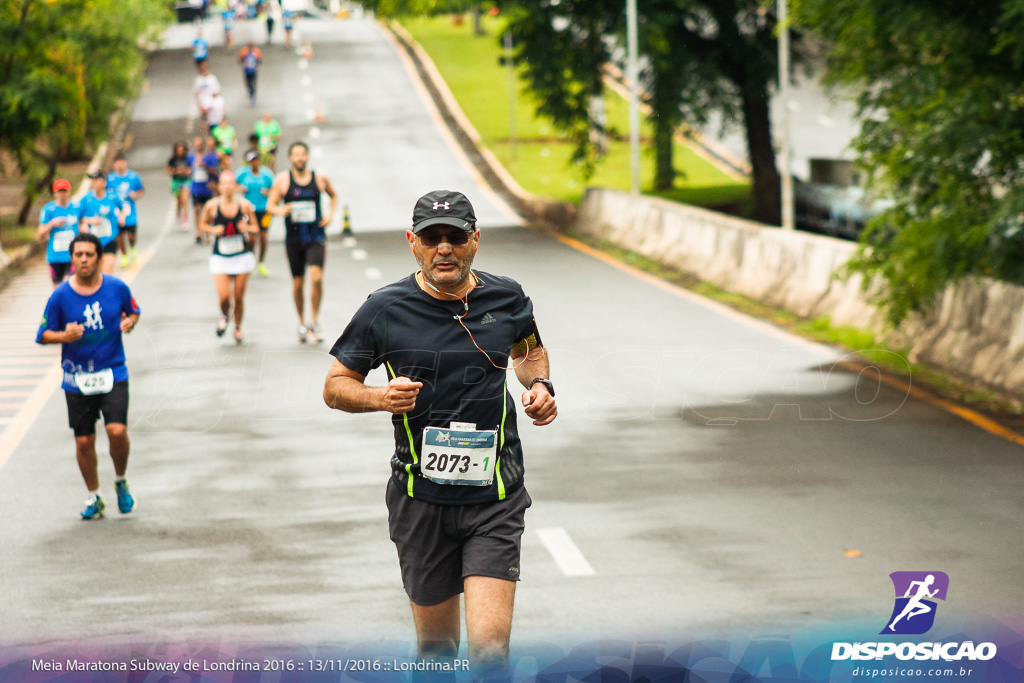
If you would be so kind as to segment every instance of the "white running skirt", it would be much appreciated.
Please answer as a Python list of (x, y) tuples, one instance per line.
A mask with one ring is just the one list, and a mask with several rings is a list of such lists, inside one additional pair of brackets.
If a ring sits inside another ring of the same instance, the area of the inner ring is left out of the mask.
[(225, 274), (232, 275), (247, 274), (254, 270), (257, 264), (255, 254), (250, 251), (232, 256), (223, 256), (214, 254), (210, 256), (209, 266), (211, 274)]

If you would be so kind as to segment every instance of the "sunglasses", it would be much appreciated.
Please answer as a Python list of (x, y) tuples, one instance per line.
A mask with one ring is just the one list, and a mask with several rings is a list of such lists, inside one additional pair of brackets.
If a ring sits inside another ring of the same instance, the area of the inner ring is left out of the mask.
[(429, 233), (417, 235), (423, 245), (427, 247), (436, 247), (443, 242), (447, 242), (453, 246), (461, 246), (466, 244), (470, 241), (471, 232), (462, 230), (445, 233)]

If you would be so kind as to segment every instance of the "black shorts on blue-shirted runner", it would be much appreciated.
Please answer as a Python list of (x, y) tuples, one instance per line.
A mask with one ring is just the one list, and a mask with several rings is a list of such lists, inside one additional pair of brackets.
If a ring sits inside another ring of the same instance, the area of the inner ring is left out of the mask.
[(54, 284), (59, 284), (69, 275), (72, 270), (72, 263), (49, 263), (51, 279)]
[(127, 424), (129, 395), (128, 381), (114, 382), (111, 391), (105, 394), (86, 395), (65, 390), (65, 394), (68, 411), (69, 427), (73, 429), (76, 437), (95, 435), (95, 426), (101, 412), (106, 425), (115, 424)]

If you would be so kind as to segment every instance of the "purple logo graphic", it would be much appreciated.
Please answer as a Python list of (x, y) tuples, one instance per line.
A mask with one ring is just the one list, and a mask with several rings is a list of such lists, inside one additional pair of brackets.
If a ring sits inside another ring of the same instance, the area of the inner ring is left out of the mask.
[(949, 575), (939, 571), (902, 571), (890, 573), (890, 577), (894, 585), (896, 598), (892, 614), (881, 634), (917, 635), (926, 633), (933, 626), (937, 607), (936, 599), (945, 601), (949, 584)]

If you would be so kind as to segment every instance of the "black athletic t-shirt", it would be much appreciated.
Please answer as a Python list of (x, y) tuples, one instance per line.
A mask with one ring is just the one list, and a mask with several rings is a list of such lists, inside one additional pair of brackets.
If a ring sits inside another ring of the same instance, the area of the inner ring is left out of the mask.
[[(403, 492), (428, 502), (446, 504), (475, 504), (500, 500), (522, 484), (524, 471), (522, 450), (516, 424), (516, 403), (506, 388), (507, 367), (512, 347), (533, 332), (533, 304), (516, 281), (505, 277), (474, 271), (480, 285), (468, 294), (469, 313), (462, 320), (477, 342), (499, 368), (493, 366), (454, 317), (464, 312), (463, 304), (454, 298), (450, 301), (434, 299), (420, 288), (414, 274), (369, 295), (330, 352), (347, 368), (364, 375), (385, 364), (389, 380), (402, 375), (423, 383), (413, 411), (404, 415), (392, 415), (396, 447), (391, 462), (393, 480)], [(498, 429), (498, 462), (493, 483), (488, 486), (439, 484), (420, 476), (419, 457), (423, 428), (430, 426), (445, 428), (452, 422), (474, 423), (479, 430)]]
[(190, 179), (192, 171), (187, 156), (183, 155), (181, 156), (172, 156), (168, 161), (166, 165), (172, 169), (172, 176), (175, 180), (186, 181)]

